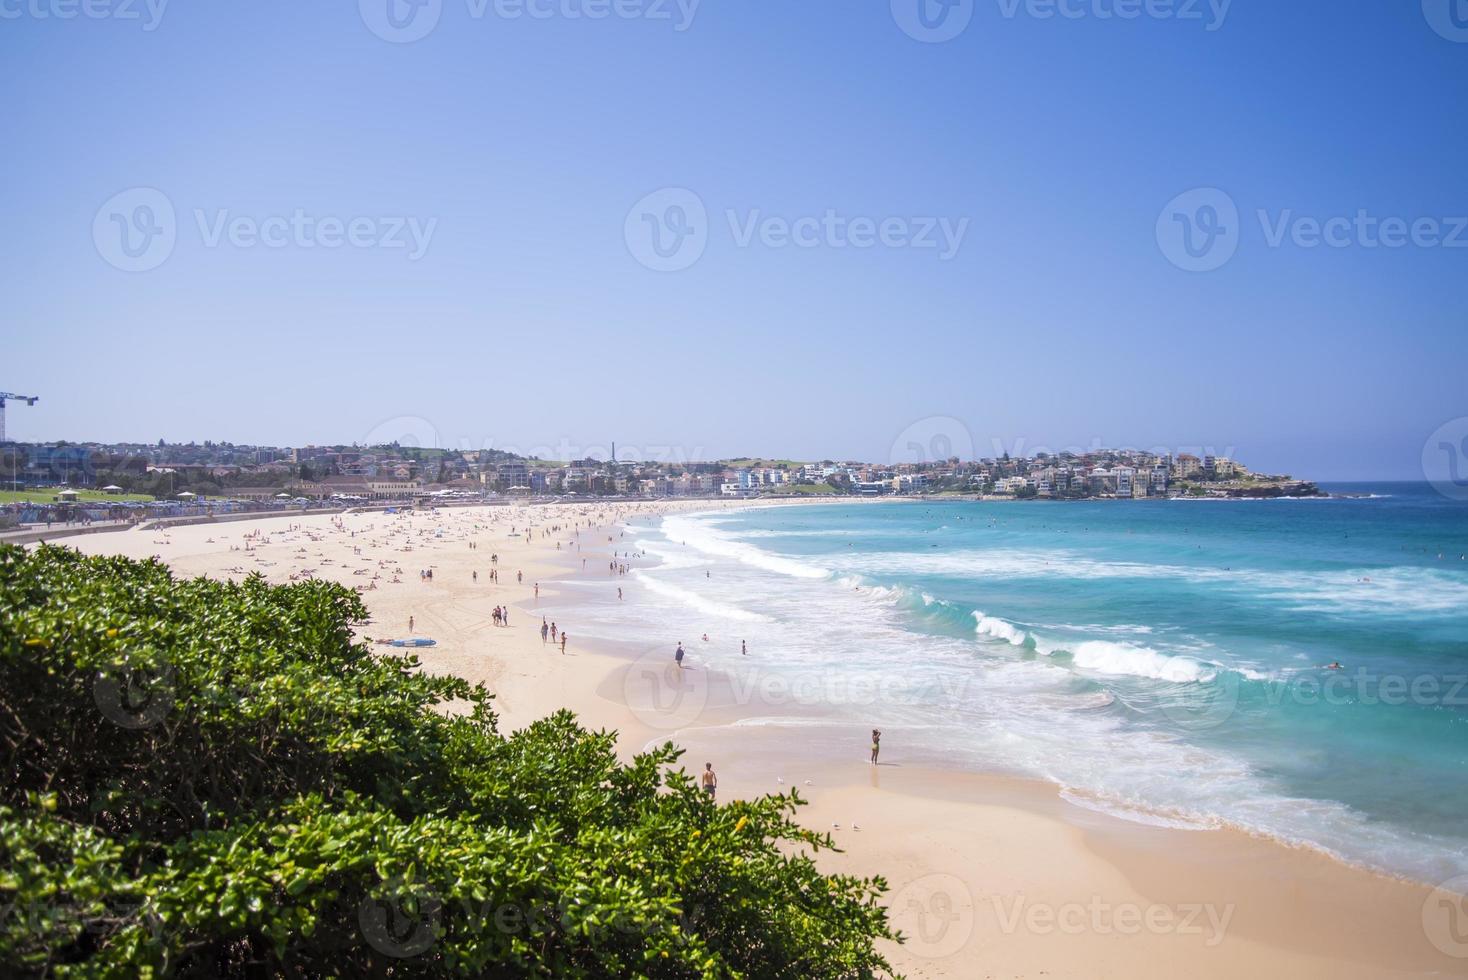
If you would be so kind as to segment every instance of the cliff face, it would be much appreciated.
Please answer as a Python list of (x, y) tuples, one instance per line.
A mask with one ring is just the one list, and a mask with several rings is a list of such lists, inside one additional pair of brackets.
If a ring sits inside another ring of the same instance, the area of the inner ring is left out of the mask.
[(1314, 482), (1304, 481), (1294, 481), (1243, 488), (1230, 488), (1226, 492), (1230, 498), (1268, 498), (1291, 497), (1329, 497), (1328, 493), (1322, 490)]

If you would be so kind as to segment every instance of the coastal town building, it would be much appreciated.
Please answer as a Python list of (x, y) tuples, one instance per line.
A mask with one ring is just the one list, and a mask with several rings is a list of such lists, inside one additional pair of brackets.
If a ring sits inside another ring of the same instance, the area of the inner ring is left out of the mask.
[(0, 482), (15, 488), (103, 489), (115, 496), (140, 493), (164, 500), (186, 494), (262, 506), (281, 501), (393, 502), (449, 495), (491, 500), (503, 496), (733, 497), (742, 499), (798, 493), (870, 496), (956, 494), (1053, 500), (1204, 496), (1297, 495), (1317, 492), (1313, 485), (1283, 477), (1257, 474), (1228, 454), (1097, 449), (967, 460), (951, 458), (928, 463), (883, 464), (832, 460), (803, 463), (757, 460), (668, 463), (585, 458), (563, 462), (523, 457), (502, 450), (454, 451), (397, 446), (336, 446), (272, 447), (160, 442), (156, 444), (0, 444)]

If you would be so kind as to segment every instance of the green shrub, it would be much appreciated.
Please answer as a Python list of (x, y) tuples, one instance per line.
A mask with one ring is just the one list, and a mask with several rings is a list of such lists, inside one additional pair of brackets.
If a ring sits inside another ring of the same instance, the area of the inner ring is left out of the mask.
[(0, 546), (0, 962), (7, 973), (68, 976), (697, 977), (870, 977), (890, 974), (873, 941), (893, 937), (879, 901), (883, 880), (821, 875), (810, 857), (833, 842), (795, 824), (796, 794), (714, 806), (682, 772), (671, 744), (620, 764), (611, 734), (587, 731), (564, 711), (511, 735), (500, 734), (484, 688), (424, 673), (413, 657), (377, 655), (351, 631), (367, 614), (357, 594), (337, 584), (177, 581), (163, 564)]

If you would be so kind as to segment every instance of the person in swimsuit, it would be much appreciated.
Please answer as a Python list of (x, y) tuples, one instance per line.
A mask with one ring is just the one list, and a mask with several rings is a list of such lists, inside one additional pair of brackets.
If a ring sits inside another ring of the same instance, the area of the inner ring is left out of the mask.
[(682, 643), (680, 640), (675, 651), (675, 661), (680, 669), (681, 668), (685, 653)]
[(715, 798), (717, 787), (717, 775), (712, 769), (712, 763), (706, 763), (705, 771), (701, 775), (701, 784), (704, 791), (711, 801)]
[(872, 731), (872, 739), (870, 760), (871, 764), (876, 765), (878, 761), (881, 734), (880, 730), (874, 728)]

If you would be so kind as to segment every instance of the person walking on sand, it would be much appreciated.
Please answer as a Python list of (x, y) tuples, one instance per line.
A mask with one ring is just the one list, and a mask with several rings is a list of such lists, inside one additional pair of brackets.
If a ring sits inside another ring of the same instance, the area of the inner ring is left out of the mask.
[(568, 637), (568, 633), (562, 631), (560, 635), (560, 646), (562, 655), (565, 654)]
[(414, 617), (410, 614), (409, 627), (409, 633), (413, 632), (415, 627), (415, 621)]
[(711, 762), (707, 762), (704, 772), (701, 775), (701, 783), (703, 790), (712, 802), (716, 796), (717, 784), (717, 774), (713, 771)]
[(678, 667), (681, 669), (683, 660), (685, 655), (685, 651), (681, 641), (679, 641), (675, 651), (675, 661)]
[(540, 633), (542, 637), (542, 642), (545, 643), (548, 635), (548, 625), (544, 617), (543, 618)]
[(878, 760), (880, 748), (880, 739), (882, 734), (880, 730), (874, 728), (872, 731), (872, 738), (870, 762), (873, 765), (878, 764)]

